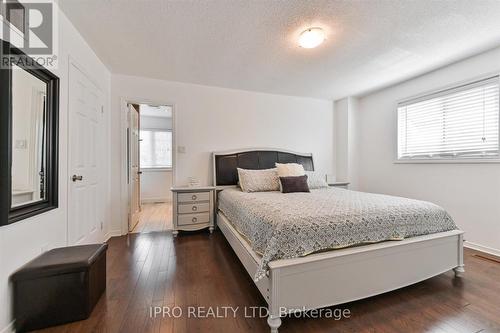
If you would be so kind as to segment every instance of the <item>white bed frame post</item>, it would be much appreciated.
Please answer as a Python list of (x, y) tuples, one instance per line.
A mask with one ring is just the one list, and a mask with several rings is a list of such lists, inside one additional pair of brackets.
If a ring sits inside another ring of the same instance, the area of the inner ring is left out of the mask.
[(458, 263), (457, 267), (453, 268), (454, 274), (455, 272), (455, 277), (461, 277), (464, 275), (465, 271), (464, 264), (463, 245), (464, 243), (463, 234), (460, 234), (458, 238)]
[(279, 304), (278, 297), (278, 291), (279, 285), (278, 283), (279, 279), (280, 269), (270, 270), (270, 299), (268, 303), (269, 305), (269, 313), (268, 317), (267, 322), (271, 329), (271, 333), (278, 333), (278, 329), (281, 325), (282, 322), (280, 317), (281, 311)]

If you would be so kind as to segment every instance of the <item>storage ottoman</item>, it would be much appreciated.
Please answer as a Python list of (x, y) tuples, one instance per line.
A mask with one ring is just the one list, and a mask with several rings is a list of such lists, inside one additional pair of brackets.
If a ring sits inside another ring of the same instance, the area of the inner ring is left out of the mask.
[(13, 308), (16, 330), (21, 332), (38, 329), (88, 318), (106, 287), (106, 258), (107, 244), (94, 244), (53, 249), (30, 261), (11, 276), (11, 280), (13, 284)]

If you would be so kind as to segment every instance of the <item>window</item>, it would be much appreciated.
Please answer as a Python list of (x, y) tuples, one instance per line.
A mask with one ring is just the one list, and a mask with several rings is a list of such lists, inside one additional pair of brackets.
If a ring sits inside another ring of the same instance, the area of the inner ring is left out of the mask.
[(171, 131), (155, 129), (144, 129), (140, 131), (141, 144), (140, 147), (140, 162), (142, 168), (172, 168), (172, 133)]
[(499, 159), (499, 76), (485, 79), (438, 92), (398, 104), (398, 160), (435, 160), (495, 159)]

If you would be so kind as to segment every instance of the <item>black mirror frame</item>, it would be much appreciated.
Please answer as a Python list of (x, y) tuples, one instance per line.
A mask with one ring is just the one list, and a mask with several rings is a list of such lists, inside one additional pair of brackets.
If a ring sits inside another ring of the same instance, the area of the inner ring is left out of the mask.
[[(43, 200), (18, 206), (12, 208), (12, 180), (11, 176), (12, 162), (12, 68), (3, 65), (0, 69), (0, 215), (0, 226), (7, 225), (48, 211), (58, 207), (58, 181), (59, 119), (59, 78), (48, 70), (39, 65), (24, 53), (7, 42), (0, 39), (2, 43), (0, 53), (2, 63), (7, 56), (17, 62), (15, 64), (47, 84), (46, 105), (46, 157), (46, 195)], [(26, 67), (26, 63), (31, 64)]]

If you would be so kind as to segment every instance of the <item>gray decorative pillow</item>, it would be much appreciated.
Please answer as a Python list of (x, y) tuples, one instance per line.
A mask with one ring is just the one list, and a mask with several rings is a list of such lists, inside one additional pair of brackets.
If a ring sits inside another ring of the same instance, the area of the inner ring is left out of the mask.
[(309, 188), (312, 189), (327, 188), (329, 187), (327, 181), (326, 183), (326, 179), (325, 175), (312, 171), (305, 171), (305, 173), (308, 177), (307, 180)]
[(239, 184), (243, 192), (254, 192), (275, 191), (279, 191), (280, 187), (278, 174), (276, 169), (253, 170), (237, 168), (239, 180)]
[(284, 177), (280, 177), (279, 176), (282, 187), (282, 193), (308, 192), (310, 192), (307, 181), (308, 177), (307, 175), (302, 175), (304, 176), (294, 176)]

